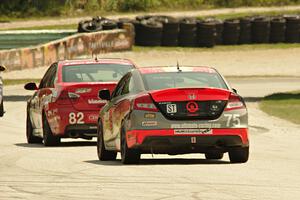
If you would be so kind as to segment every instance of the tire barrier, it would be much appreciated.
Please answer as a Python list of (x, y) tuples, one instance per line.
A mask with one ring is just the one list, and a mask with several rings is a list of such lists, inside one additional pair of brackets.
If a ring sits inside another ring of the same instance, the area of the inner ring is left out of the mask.
[(229, 19), (224, 21), (223, 38), (223, 44), (228, 45), (234, 45), (238, 44), (239, 40), (240, 30), (240, 23), (238, 19)]
[(270, 43), (281, 43), (285, 42), (286, 25), (286, 21), (285, 18), (281, 17), (275, 17), (271, 19), (270, 36)]
[(252, 42), (255, 43), (269, 43), (270, 33), (270, 19), (267, 17), (257, 17), (253, 19), (252, 24)]
[(178, 46), (179, 28), (179, 22), (176, 18), (164, 17), (165, 18), (160, 18), (159, 20), (162, 24), (163, 25), (162, 38), (162, 46)]
[(179, 27), (180, 27), (179, 36), (178, 40), (179, 46), (186, 47), (193, 47), (197, 46), (197, 26), (196, 19), (192, 18), (184, 18), (180, 20)]
[(136, 19), (125, 18), (121, 18), (117, 20), (113, 20), (103, 17), (95, 17), (91, 20), (81, 21), (78, 25), (78, 32), (93, 32), (122, 28), (124, 23), (129, 23), (133, 24), (135, 31), (133, 35), (133, 38), (136, 45), (147, 46), (165, 46), (198, 47), (213, 47), (216, 45), (226, 45), (272, 43), (280, 43), (284, 42), (289, 43), (300, 43), (300, 15), (287, 15), (271, 17), (267, 16), (248, 16), (236, 19), (228, 19), (224, 21), (212, 17), (200, 20), (195, 18), (175, 18), (170, 16), (156, 15), (142, 15), (135, 18)]
[(162, 35), (163, 29), (163, 25), (162, 23), (152, 19), (147, 19), (149, 20), (143, 20), (137, 24), (137, 33), (136, 31), (137, 37), (136, 43), (137, 45), (146, 46), (161, 46)]
[(117, 29), (118, 27), (118, 22), (104, 17), (98, 16), (97, 17), (93, 17), (92, 20), (87, 20), (79, 22), (78, 27), (78, 31), (79, 33), (90, 32), (96, 32), (104, 30), (110, 30)]
[(239, 18), (240, 24), (240, 30), (239, 39), (238, 43), (241, 44), (251, 44), (252, 39), (251, 34), (252, 34), (251, 31), (252, 30), (251, 28), (252, 18), (249, 17)]
[(290, 43), (296, 43), (300, 42), (300, 17), (298, 16), (284, 16), (284, 17), (286, 20), (286, 31), (285, 35), (286, 39), (285, 42)]
[(216, 42), (217, 31), (216, 30), (216, 23), (213, 21), (199, 21), (197, 24), (197, 38), (198, 46), (203, 47), (211, 47), (215, 46)]

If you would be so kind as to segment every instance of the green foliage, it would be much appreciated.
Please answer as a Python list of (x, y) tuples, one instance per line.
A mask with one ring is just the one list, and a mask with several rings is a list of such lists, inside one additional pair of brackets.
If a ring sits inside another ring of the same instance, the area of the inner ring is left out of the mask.
[(228, 7), (251, 6), (272, 6), (289, 5), (300, 4), (300, 0), (0, 0), (0, 16), (20, 17), (37, 16), (51, 16), (68, 15), (73, 13), (77, 10), (81, 10), (87, 13), (94, 11), (108, 11), (123, 12), (144, 11), (175, 10), (200, 9), (206, 7)]

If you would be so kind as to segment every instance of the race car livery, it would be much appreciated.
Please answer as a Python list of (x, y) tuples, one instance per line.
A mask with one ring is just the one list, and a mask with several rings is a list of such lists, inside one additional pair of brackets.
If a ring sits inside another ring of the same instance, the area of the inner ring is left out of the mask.
[[(0, 117), (3, 117), (4, 113), (4, 109), (3, 96), (3, 83), (2, 79), (1, 74), (0, 74)], [(0, 73), (2, 73), (1, 72), (6, 70), (5, 66), (0, 66)]]
[(249, 152), (248, 129), (248, 118), (246, 106), (243, 100), (215, 69), (207, 67), (153, 67), (135, 69), (125, 75), (119, 82), (112, 94), (107, 90), (102, 90), (99, 94), (102, 99), (108, 100), (107, 104), (102, 108), (99, 115), (97, 149), (99, 160), (112, 160), (116, 159), (117, 152), (121, 152), (121, 156), (123, 164), (137, 163), (142, 153), (172, 154), (204, 153), (207, 159), (222, 159), (224, 153), (229, 152), (230, 162), (242, 163), (248, 160)]
[(107, 101), (99, 98), (98, 91), (105, 88), (112, 91), (122, 76), (135, 67), (131, 61), (122, 59), (97, 59), (93, 60), (74, 60), (60, 61), (52, 64), (48, 69), (41, 81), (38, 88), (35, 83), (25, 84), (25, 89), (30, 90), (35, 90), (33, 96), (28, 100), (27, 107), (27, 111), (26, 134), (28, 143), (40, 143), (43, 141), (45, 146), (54, 146), (60, 143), (61, 138), (78, 138), (91, 139), (97, 134), (97, 122), (99, 110)]

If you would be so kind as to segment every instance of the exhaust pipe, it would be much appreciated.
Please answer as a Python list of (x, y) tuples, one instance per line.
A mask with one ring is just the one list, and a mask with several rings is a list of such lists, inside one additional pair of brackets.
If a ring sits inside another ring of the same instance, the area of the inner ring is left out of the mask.
[(74, 132), (70, 132), (69, 135), (70, 138), (79, 138), (79, 133)]

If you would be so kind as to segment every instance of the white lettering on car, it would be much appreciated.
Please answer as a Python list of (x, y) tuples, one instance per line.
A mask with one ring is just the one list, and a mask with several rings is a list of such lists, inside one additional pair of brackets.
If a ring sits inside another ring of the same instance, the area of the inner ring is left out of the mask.
[(84, 117), (84, 114), (81, 112), (76, 113), (72, 112), (70, 113), (69, 114), (69, 123), (72, 124), (84, 124), (84, 119), (83, 121)]
[(240, 114), (224, 114), (225, 117), (227, 117), (227, 121), (226, 126), (229, 127), (230, 127), (231, 123), (232, 125), (233, 126), (240, 126), (241, 123), (240, 118)]

